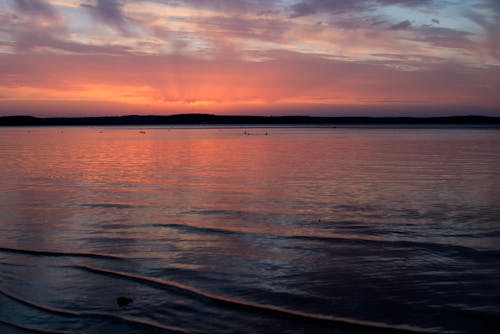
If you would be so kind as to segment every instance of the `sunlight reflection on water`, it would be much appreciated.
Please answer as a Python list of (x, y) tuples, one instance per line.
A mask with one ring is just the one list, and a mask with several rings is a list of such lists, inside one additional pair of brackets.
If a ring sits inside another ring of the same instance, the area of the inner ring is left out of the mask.
[[(182, 283), (222, 296), (314, 314), (348, 317), (352, 319), (465, 332), (495, 332), (499, 323), (489, 316), (500, 307), (500, 205), (500, 132), (496, 130), (474, 130), (278, 128), (263, 129), (269, 136), (246, 136), (243, 128), (104, 128), (79, 127), (71, 128), (1, 128), (0, 134), (0, 248), (1, 287), (31, 301), (78, 312), (100, 311), (184, 328), (192, 332), (268, 332), (269, 326), (285, 332), (331, 332), (337, 325), (318, 322), (287, 321), (270, 315), (229, 308), (138, 282), (84, 271), (80, 264)], [(32, 327), (97, 333), (107, 328), (141, 332), (146, 325), (108, 316), (60, 317), (0, 295), (0, 320)], [(134, 295), (135, 303), (118, 310), (113, 299), (123, 294)], [(121, 255), (126, 259), (91, 257), (80, 253)], [(65, 252), (61, 256), (24, 252), (19, 250)]]

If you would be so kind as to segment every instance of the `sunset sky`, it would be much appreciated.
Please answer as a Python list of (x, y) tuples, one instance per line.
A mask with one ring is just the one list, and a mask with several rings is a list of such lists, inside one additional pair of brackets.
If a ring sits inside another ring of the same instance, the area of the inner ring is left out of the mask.
[(500, 115), (500, 0), (227, 0), (0, 0), (0, 115), (70, 116), (140, 114), (171, 114), (193, 112), (205, 112), (218, 114), (311, 115), (416, 115), (471, 114)]

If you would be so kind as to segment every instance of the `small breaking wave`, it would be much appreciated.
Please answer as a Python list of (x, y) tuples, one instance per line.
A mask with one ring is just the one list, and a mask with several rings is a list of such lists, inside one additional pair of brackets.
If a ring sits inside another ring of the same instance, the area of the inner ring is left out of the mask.
[(293, 234), (274, 234), (259, 232), (236, 230), (223, 228), (200, 226), (189, 224), (163, 223), (165, 224), (154, 224), (154, 226), (159, 227), (171, 228), (188, 232), (222, 235), (235, 235), (250, 236), (256, 238), (287, 239), (316, 242), (325, 242), (329, 243), (333, 242), (347, 244), (366, 244), (382, 245), (390, 247), (421, 249), (447, 253), (451, 253), (455, 256), (472, 257), (480, 257), (482, 261), (489, 259), (496, 259), (500, 256), (500, 252), (494, 250), (478, 249), (461, 245), (414, 240), (400, 238), (393, 240), (379, 237), (345, 236), (340, 235), (328, 236), (307, 235)]
[(104, 312), (92, 311), (82, 311), (78, 312), (50, 306), (34, 302), (26, 299), (22, 297), (6, 291), (0, 288), (0, 294), (1, 294), (10, 299), (33, 308), (50, 313), (66, 317), (77, 317), (81, 318), (86, 317), (95, 317), (113, 319), (118, 321), (151, 328), (165, 330), (174, 333), (186, 333), (186, 330), (178, 327), (164, 325), (153, 321), (127, 316), (113, 314)]
[(115, 259), (128, 259), (125, 257), (113, 254), (96, 253), (92, 252), (93, 253), (87, 252), (64, 252), (43, 250), (39, 250), (25, 249), (5, 247), (0, 247), (0, 252), (21, 254), (39, 256), (62, 257), (79, 257), (92, 258)]
[(182, 230), (188, 232), (200, 232), (216, 234), (228, 234), (232, 235), (243, 234), (252, 234), (259, 235), (251, 232), (241, 231), (236, 231), (228, 229), (205, 227), (198, 226), (186, 224), (166, 223), (158, 223), (156, 224), (152, 224), (153, 227), (161, 227), (170, 228), (178, 230)]
[(275, 306), (259, 304), (222, 296), (180, 283), (156, 278), (147, 277), (135, 274), (99, 268), (82, 264), (75, 264), (82, 269), (94, 273), (126, 279), (149, 285), (163, 289), (168, 289), (203, 300), (210, 301), (223, 306), (227, 306), (268, 315), (297, 320), (329, 323), (341, 328), (366, 332), (377, 332), (382, 330), (386, 333), (439, 333), (433, 329), (421, 328), (404, 325), (392, 325), (376, 322), (360, 320), (350, 318), (304, 312), (300, 311), (291, 310)]

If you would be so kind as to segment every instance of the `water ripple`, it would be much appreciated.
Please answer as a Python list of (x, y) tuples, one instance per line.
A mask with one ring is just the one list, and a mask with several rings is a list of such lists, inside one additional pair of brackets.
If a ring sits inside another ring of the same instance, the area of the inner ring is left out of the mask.
[[(147, 277), (130, 273), (99, 268), (82, 264), (77, 264), (80, 268), (91, 272), (135, 281), (164, 289), (173, 290), (200, 299), (205, 299), (221, 305), (280, 317), (305, 321), (324, 322), (332, 324), (339, 328), (369, 332), (376, 332), (382, 330), (386, 333), (438, 333), (437, 330), (404, 325), (391, 325), (379, 322), (374, 322), (329, 315), (317, 314), (286, 309), (280, 307), (249, 302), (214, 294), (203, 290), (180, 283), (156, 278)], [(439, 333), (444, 333), (440, 330)]]
[(186, 333), (187, 331), (181, 328), (172, 326), (168, 326), (149, 320), (141, 319), (134, 317), (113, 314), (104, 312), (88, 311), (80, 311), (80, 312), (68, 310), (40, 304), (6, 291), (0, 288), (0, 293), (10, 299), (31, 307), (47, 312), (61, 316), (68, 317), (79, 317), (106, 318), (116, 320), (122, 322), (138, 325), (155, 329), (159, 329), (168, 331), (172, 333)]

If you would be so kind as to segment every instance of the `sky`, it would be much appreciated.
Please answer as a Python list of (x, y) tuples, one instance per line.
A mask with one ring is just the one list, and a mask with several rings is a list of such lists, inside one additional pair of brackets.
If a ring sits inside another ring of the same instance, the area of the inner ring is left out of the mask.
[(0, 0), (0, 115), (73, 116), (198, 113), (264, 115), (397, 116), (422, 116), (464, 114), (500, 115), (500, 0), (170, 0)]

